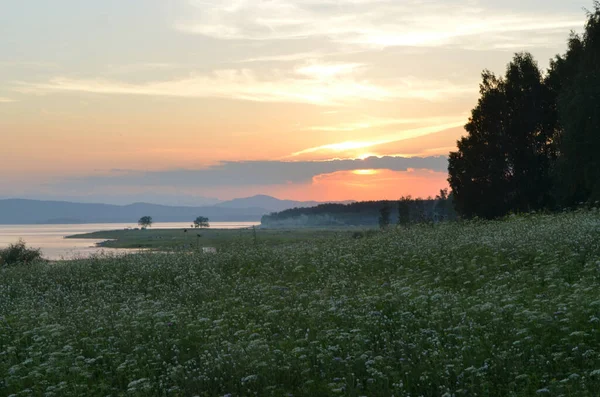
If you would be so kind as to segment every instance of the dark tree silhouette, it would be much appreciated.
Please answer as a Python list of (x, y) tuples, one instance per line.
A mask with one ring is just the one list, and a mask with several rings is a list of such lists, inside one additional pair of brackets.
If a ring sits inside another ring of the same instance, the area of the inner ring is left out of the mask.
[(390, 207), (386, 204), (380, 209), (379, 226), (381, 229), (385, 229), (389, 226), (390, 222), (391, 211)]
[(403, 226), (408, 227), (410, 223), (410, 210), (412, 200), (411, 196), (404, 196), (399, 199), (398, 205), (398, 224)]
[(481, 97), (465, 128), (468, 134), (458, 142), (458, 151), (450, 153), (449, 164), (449, 182), (453, 192), (453, 199), (458, 212), (467, 217), (475, 216), (492, 218), (504, 215), (510, 211), (528, 211), (546, 206), (550, 199), (550, 165), (548, 157), (552, 141), (553, 130), (546, 126), (549, 96), (540, 71), (532, 56), (526, 52), (515, 55), (503, 78), (486, 71), (482, 74), (483, 80), (480, 86)]
[(151, 227), (153, 223), (152, 217), (150, 216), (144, 216), (140, 218), (138, 222), (138, 225), (142, 227), (142, 228)]
[[(405, 210), (401, 210), (398, 201), (379, 201), (357, 202), (349, 204), (322, 204), (315, 207), (298, 208), (290, 209), (275, 213), (264, 215), (261, 220), (262, 225), (266, 227), (341, 226), (353, 225), (358, 226), (375, 226), (379, 224), (379, 220), (381, 208), (387, 205), (390, 209), (390, 223), (396, 223), (407, 224), (421, 221), (421, 213), (430, 220), (438, 210), (439, 206), (449, 206), (453, 196), (450, 194), (445, 200), (435, 199), (418, 200), (407, 197), (402, 198), (400, 202), (405, 204)], [(450, 220), (455, 218), (453, 211), (449, 211), (446, 219)], [(395, 206), (399, 206), (398, 211), (392, 210)]]
[(581, 202), (595, 201), (600, 199), (600, 131), (600, 3), (595, 1), (595, 10), (589, 13), (584, 36), (571, 35), (567, 53), (556, 58), (552, 63), (547, 82), (552, 88), (557, 100), (558, 132), (557, 139), (559, 146), (558, 158), (555, 176), (558, 182), (557, 195), (562, 206), (571, 206)]
[(209, 223), (209, 219), (206, 217), (198, 216), (194, 221), (194, 227), (197, 228), (208, 228), (210, 227)]
[(465, 217), (477, 216), (491, 218), (513, 212), (569, 207), (585, 202), (600, 201), (600, 88), (600, 1), (594, 1), (594, 11), (589, 12), (583, 36), (571, 33), (566, 54), (552, 59), (547, 75), (543, 77), (530, 54), (517, 54), (508, 67), (504, 77), (497, 77), (487, 71), (483, 73), (479, 102), (465, 128), (468, 134), (458, 142), (458, 151), (451, 153), (449, 161), (449, 180), (456, 210)]

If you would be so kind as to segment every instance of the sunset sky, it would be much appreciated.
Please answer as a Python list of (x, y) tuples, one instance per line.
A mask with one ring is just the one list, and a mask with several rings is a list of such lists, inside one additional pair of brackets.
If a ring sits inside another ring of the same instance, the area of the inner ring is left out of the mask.
[(170, 204), (197, 204), (258, 194), (300, 200), (396, 199), (403, 195), (428, 196), (447, 186), (446, 157), (463, 133), (471, 109), (476, 105), (481, 71), (486, 68), (501, 74), (515, 51), (530, 51), (544, 69), (555, 54), (564, 52), (570, 30), (581, 31), (585, 20), (584, 7), (592, 7), (591, 0), (113, 0), (0, 0), (0, 198), (14, 197), (119, 203), (142, 201)]

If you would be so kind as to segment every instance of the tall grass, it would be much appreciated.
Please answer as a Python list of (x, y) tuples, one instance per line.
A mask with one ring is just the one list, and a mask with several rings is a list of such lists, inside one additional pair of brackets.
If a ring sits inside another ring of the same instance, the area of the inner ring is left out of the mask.
[(232, 247), (217, 254), (180, 255), (142, 254), (0, 270), (0, 395), (89, 396), (332, 396), (597, 396), (600, 389), (600, 217), (593, 211), (550, 216), (516, 217), (504, 222), (474, 222), (393, 230), (360, 239), (331, 239), (272, 247), (248, 245)]

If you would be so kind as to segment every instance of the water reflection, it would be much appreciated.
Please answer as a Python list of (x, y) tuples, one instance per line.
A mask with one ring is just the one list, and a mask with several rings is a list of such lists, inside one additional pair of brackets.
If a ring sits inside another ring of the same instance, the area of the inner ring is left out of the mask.
[[(136, 224), (116, 223), (114, 224), (88, 224), (66, 225), (0, 225), (0, 248), (3, 248), (22, 239), (32, 248), (41, 248), (44, 258), (54, 260), (80, 258), (85, 258), (95, 254), (110, 254), (136, 252), (140, 250), (117, 249), (94, 246), (104, 240), (82, 239), (65, 239), (66, 236), (104, 230), (119, 230), (138, 227)], [(226, 229), (245, 228), (260, 224), (256, 222), (211, 222), (211, 229)], [(152, 229), (170, 229), (189, 228), (191, 223), (154, 223)], [(212, 252), (214, 248), (206, 247), (204, 252)]]

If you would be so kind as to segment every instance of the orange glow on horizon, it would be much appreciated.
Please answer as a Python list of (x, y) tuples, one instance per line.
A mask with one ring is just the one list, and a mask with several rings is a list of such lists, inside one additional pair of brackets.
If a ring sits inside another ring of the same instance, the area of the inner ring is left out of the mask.
[(379, 170), (369, 169), (362, 169), (360, 170), (356, 170), (352, 171), (353, 174), (358, 175), (374, 175), (379, 173)]
[(226, 187), (202, 190), (202, 194), (225, 199), (261, 194), (266, 194), (282, 199), (288, 199), (304, 201), (337, 201), (354, 200), (358, 201), (381, 200), (396, 200), (403, 196), (411, 195), (416, 198), (426, 198), (438, 194), (440, 189), (448, 187), (446, 172), (438, 172), (422, 169), (412, 169), (405, 171), (394, 171), (385, 169), (375, 170), (377, 174), (365, 175), (356, 174), (355, 171), (342, 171), (326, 174), (316, 175), (309, 183), (281, 185), (271, 185), (236, 187)]
[[(381, 200), (386, 199), (395, 200), (402, 196), (408, 195), (425, 198), (429, 196), (434, 196), (441, 189), (448, 187), (447, 180), (447, 173), (420, 169), (410, 169), (406, 171), (394, 171), (386, 169), (364, 170), (343, 171), (319, 175), (314, 177), (310, 186), (306, 187), (305, 192), (317, 200), (334, 201), (351, 199), (360, 201), (367, 200)], [(291, 187), (286, 195), (295, 197), (302, 194), (295, 187)]]
[(363, 153), (358, 156), (357, 157), (357, 158), (362, 160), (366, 159), (370, 157), (378, 157), (378, 155), (374, 153)]

